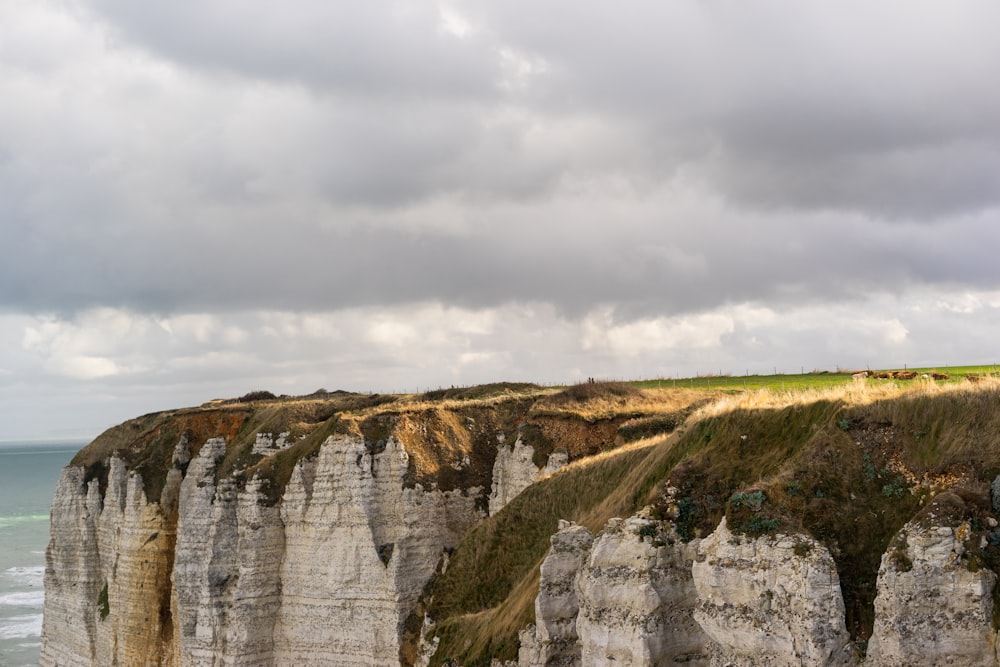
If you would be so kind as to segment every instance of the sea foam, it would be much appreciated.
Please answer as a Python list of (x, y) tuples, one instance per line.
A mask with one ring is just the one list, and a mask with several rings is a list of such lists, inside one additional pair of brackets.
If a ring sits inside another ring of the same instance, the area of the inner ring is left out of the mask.
[(36, 590), (38, 591), (20, 592), (16, 592), (0, 594), (0, 607), (4, 606), (11, 607), (34, 607), (41, 608), (44, 604), (44, 590)]
[(0, 639), (14, 639), (36, 637), (40, 637), (41, 633), (43, 616), (40, 614), (28, 615), (11, 617), (3, 620), (0, 624)]
[(4, 571), (4, 576), (8, 581), (12, 582), (14, 587), (19, 588), (42, 586), (44, 581), (45, 566), (19, 566), (9, 568)]

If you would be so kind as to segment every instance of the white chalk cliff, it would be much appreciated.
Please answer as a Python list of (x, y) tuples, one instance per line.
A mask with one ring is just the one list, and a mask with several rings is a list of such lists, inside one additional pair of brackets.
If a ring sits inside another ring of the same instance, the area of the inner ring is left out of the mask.
[[(844, 626), (844, 607), (835, 563), (826, 548), (806, 535), (736, 535), (728, 529), (725, 520), (704, 540), (681, 544), (669, 523), (634, 517), (628, 520), (614, 519), (594, 540), (584, 528), (567, 523), (552, 537), (552, 548), (544, 561), (536, 610), (536, 623), (522, 632), (519, 667), (542, 667), (546, 665), (666, 665), (680, 663), (718, 667), (744, 665), (785, 666), (842, 666), (858, 664), (858, 653)], [(990, 666), (999, 664), (991, 613), (996, 574), (963, 557), (971, 531), (968, 522), (939, 526), (925, 519), (907, 523), (881, 561), (875, 605), (875, 627), (864, 663), (869, 667), (960, 665)], [(575, 577), (575, 596), (567, 584)]]
[[(566, 437), (546, 437), (547, 466), (535, 465), (536, 451), (520, 437), (505, 442), (526, 420), (527, 402), (506, 412), (450, 413), (443, 409), (377, 415), (360, 427), (362, 417), (337, 431), (334, 419), (310, 441), (294, 418), (247, 426), (250, 412), (190, 413), (189, 425), (135, 440), (117, 440), (82, 466), (65, 467), (55, 492), (46, 562), (41, 666), (161, 665), (175, 666), (300, 665), (367, 666), (441, 664), (436, 649), (460, 634), (433, 634), (454, 619), (428, 618), (434, 586), (463, 570), (459, 559), (479, 545), (467, 538), (454, 560), (450, 555), (478, 523), (486, 531), (507, 520), (517, 538), (529, 513), (523, 501), (503, 509), (515, 496), (563, 466), (585, 426), (561, 426)], [(505, 636), (504, 656), (518, 649), (516, 667), (570, 666), (601, 667), (688, 665), (837, 666), (859, 664), (864, 646), (848, 635), (837, 562), (824, 544), (804, 533), (745, 533), (724, 518), (705, 538), (682, 540), (712, 530), (709, 523), (689, 531), (674, 500), (624, 519), (612, 519), (596, 534), (572, 522), (561, 522), (540, 565), (534, 623), (521, 630), (519, 647), (510, 640), (530, 613), (527, 593)], [(1000, 529), (981, 492), (955, 487), (928, 504), (894, 536), (878, 570), (873, 632), (863, 662), (868, 667), (915, 665), (999, 665), (994, 617)], [(542, 515), (527, 570), (537, 564), (552, 515)], [(575, 481), (573, 465), (546, 482), (564, 495)], [(221, 437), (193, 436), (200, 418), (205, 432), (241, 433), (243, 450)], [(150, 435), (154, 430), (144, 423), (123, 428)], [(140, 470), (163, 474), (144, 481)]]
[(225, 453), (225, 442), (214, 438), (203, 445), (182, 479), (179, 467), (171, 472), (159, 503), (147, 503), (139, 475), (128, 473), (120, 459), (111, 459), (106, 494), (101, 498), (98, 479), (83, 485), (83, 469), (68, 467), (60, 480), (53, 505), (52, 537), (47, 556), (43, 665), (179, 664), (184, 665), (375, 665), (398, 664), (401, 627), (442, 556), (483, 513), (476, 508), (476, 493), (405, 487), (407, 452), (391, 437), (381, 452), (371, 454), (361, 437), (341, 436), (328, 439), (316, 459), (299, 461), (278, 507), (268, 506), (256, 480), (249, 481), (241, 492), (232, 478), (216, 479), (216, 468)]
[(536, 623), (520, 634), (519, 664), (526, 666), (541, 666), (550, 664), (567, 665), (580, 665), (581, 650), (577, 629), (577, 619), (579, 612), (579, 600), (577, 590), (577, 578), (595, 537), (585, 527), (569, 522), (561, 521), (559, 530), (551, 537), (551, 548), (540, 568), (539, 592), (535, 604)]
[(811, 665), (848, 665), (853, 661), (839, 579), (834, 561), (824, 546), (804, 535), (766, 535), (754, 538), (732, 534), (724, 518), (718, 528), (700, 543), (692, 571), (698, 602), (693, 616), (712, 641), (708, 646), (712, 665), (751, 664), (774, 666)]
[(878, 576), (875, 623), (865, 664), (870, 666), (901, 667), (905, 665), (956, 665), (981, 666), (998, 664), (995, 648), (996, 634), (992, 623), (994, 589), (997, 577), (993, 572), (965, 558), (967, 548), (965, 544), (972, 534), (970, 523), (962, 521), (952, 525), (936, 523), (932, 514), (925, 518), (907, 523), (895, 538), (888, 552), (883, 556)]
[(534, 483), (558, 471), (568, 462), (568, 455), (563, 451), (554, 452), (549, 455), (545, 466), (541, 467), (535, 465), (533, 459), (535, 452), (534, 448), (524, 443), (522, 438), (518, 437), (512, 446), (508, 447), (501, 441), (498, 446), (493, 473), (493, 481), (489, 501), (489, 514), (494, 515), (514, 498)]

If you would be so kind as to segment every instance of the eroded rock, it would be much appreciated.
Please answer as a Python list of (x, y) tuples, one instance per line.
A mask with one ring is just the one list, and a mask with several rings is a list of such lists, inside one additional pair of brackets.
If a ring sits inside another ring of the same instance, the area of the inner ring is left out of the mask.
[(551, 547), (540, 568), (539, 592), (535, 604), (535, 624), (520, 635), (521, 647), (518, 660), (521, 667), (541, 667), (547, 665), (579, 665), (581, 651), (577, 631), (577, 619), (579, 608), (576, 586), (576, 579), (589, 554), (594, 537), (585, 527), (561, 520), (559, 529), (551, 538)]
[(498, 445), (493, 471), (491, 492), (489, 498), (489, 514), (493, 515), (499, 511), (514, 498), (537, 481), (556, 472), (568, 463), (568, 454), (564, 451), (556, 451), (549, 455), (546, 465), (540, 468), (533, 463), (534, 448), (524, 443), (522, 438), (518, 437), (513, 445), (509, 447), (501, 441)]
[(767, 535), (755, 538), (733, 535), (724, 518), (717, 529), (700, 543), (692, 572), (697, 595), (697, 607), (693, 617), (712, 641), (710, 645), (711, 665), (755, 665), (782, 666), (851, 664), (852, 658), (839, 579), (834, 561), (825, 547), (806, 535)]
[(997, 576), (968, 555), (966, 542), (971, 538), (971, 527), (967, 521), (949, 519), (948, 512), (937, 514), (934, 510), (944, 504), (954, 505), (964, 502), (954, 494), (946, 493), (936, 498), (921, 517), (906, 524), (894, 538), (888, 551), (882, 558), (878, 576), (874, 627), (865, 664), (870, 666), (937, 665), (996, 665), (992, 623), (992, 598)]
[(690, 665), (705, 664), (706, 637), (692, 617), (696, 596), (690, 569), (696, 555), (697, 541), (684, 544), (669, 523), (635, 517), (627, 520), (613, 519), (595, 541), (588, 558), (577, 579), (579, 610), (577, 629), (581, 646), (581, 664), (585, 667), (609, 667), (613, 665), (662, 665), (684, 662)]

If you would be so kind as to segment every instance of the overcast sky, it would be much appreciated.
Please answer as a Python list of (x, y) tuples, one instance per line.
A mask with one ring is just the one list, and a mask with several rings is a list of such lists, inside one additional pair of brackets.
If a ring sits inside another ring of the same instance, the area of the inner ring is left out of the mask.
[(102, 429), (138, 414), (261, 389), (304, 394), (319, 388), (387, 392), (505, 380), (569, 383), (589, 377), (639, 377), (995, 362), (1000, 358), (1000, 38), (1000, 4), (990, 0), (855, 0), (487, 1), (266, 1), (0, 0), (0, 438), (95, 437)]

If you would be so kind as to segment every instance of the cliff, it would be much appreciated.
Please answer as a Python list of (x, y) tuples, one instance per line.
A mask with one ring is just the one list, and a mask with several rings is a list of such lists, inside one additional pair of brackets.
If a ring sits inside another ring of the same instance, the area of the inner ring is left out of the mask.
[(396, 397), (337, 394), (282, 400), (218, 404), (145, 416), (109, 430), (76, 456), (56, 487), (47, 560), (42, 664), (273, 665), (397, 664), (407, 650), (408, 622), (428, 581), (472, 527), (500, 509), (526, 487), (567, 463), (622, 444), (617, 427), (632, 419), (686, 408), (691, 401), (634, 392), (625, 410), (601, 408), (600, 401), (575, 401), (535, 387), (496, 386), (475, 389), (480, 395)]
[(714, 394), (599, 384), (555, 392), (528, 386), (496, 386), (406, 398), (335, 394), (260, 402), (216, 404), (142, 417), (110, 430), (81, 452), (63, 473), (53, 502), (51, 542), (48, 549), (42, 659), (44, 665), (158, 664), (163, 665), (475, 665), (495, 661), (521, 665), (813, 665), (996, 664), (996, 583), (1000, 562), (1000, 529), (989, 489), (1000, 472), (1000, 387), (984, 383), (945, 391), (930, 384), (913, 390), (849, 391), (818, 397)]
[[(678, 433), (572, 463), (555, 475), (532, 485), (500, 512), (474, 527), (451, 556), (449, 569), (428, 584), (426, 644), (437, 646), (426, 664), (488, 664), (491, 659), (527, 667), (558, 664), (844, 665), (975, 664), (985, 655), (993, 665), (997, 614), (991, 584), (1000, 564), (1000, 532), (989, 489), (1000, 471), (1000, 389), (995, 385), (945, 388), (926, 383), (913, 388), (853, 388), (820, 396), (748, 394), (724, 398), (693, 415)], [(569, 555), (557, 520), (570, 519), (596, 538)], [(895, 575), (903, 536), (933, 535), (940, 542), (945, 531), (957, 545), (944, 546), (922, 537), (905, 538), (914, 569)], [(963, 512), (940, 513), (940, 495), (964, 498)], [(552, 592), (567, 589), (572, 578), (574, 598)], [(930, 558), (938, 569), (917, 565)], [(565, 616), (577, 608), (575, 624)]]

